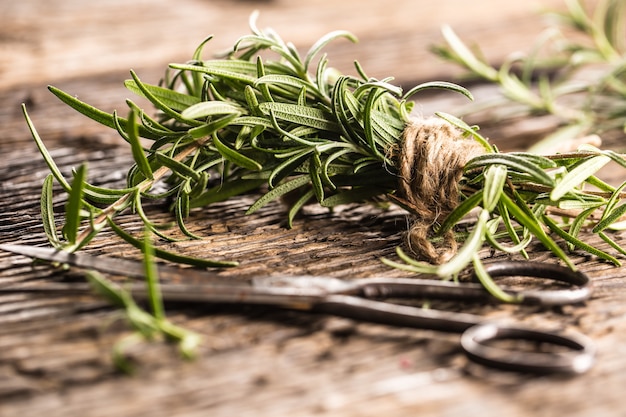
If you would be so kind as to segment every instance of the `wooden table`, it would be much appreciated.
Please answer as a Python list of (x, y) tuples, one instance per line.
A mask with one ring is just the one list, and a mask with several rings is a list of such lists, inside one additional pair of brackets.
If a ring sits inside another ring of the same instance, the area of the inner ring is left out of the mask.
[[(622, 398), (626, 379), (626, 271), (582, 256), (574, 260), (595, 280), (595, 297), (585, 305), (550, 310), (472, 305), (466, 311), (583, 332), (595, 340), (599, 349), (598, 362), (588, 374), (572, 378), (510, 374), (468, 365), (458, 347), (458, 336), (357, 323), (349, 320), (277, 311), (268, 308), (168, 305), (168, 318), (204, 336), (197, 359), (182, 361), (171, 344), (155, 342), (134, 346), (128, 351), (137, 364), (132, 377), (115, 372), (111, 358), (112, 347), (130, 331), (118, 312), (98, 297), (52, 296), (17, 294), (0, 296), (0, 415), (48, 416), (252, 416), (269, 415), (378, 416), (382, 415), (581, 416), (620, 416), (626, 413)], [(481, 43), (489, 60), (499, 62), (511, 51), (524, 50), (543, 26), (533, 3), (486, 0), (406, 1), (395, 2), (311, 0), (307, 2), (178, 0), (85, 2), (78, 0), (35, 0), (0, 4), (0, 150), (3, 162), (0, 171), (0, 242), (46, 244), (39, 212), (39, 191), (47, 170), (25, 126), (19, 106), (24, 101), (40, 133), (64, 173), (88, 160), (90, 178), (102, 185), (121, 181), (132, 159), (128, 148), (113, 133), (75, 114), (45, 91), (49, 83), (105, 110), (124, 109), (124, 98), (129, 96), (121, 84), (133, 67), (146, 82), (156, 83), (167, 63), (186, 60), (206, 34), (214, 33), (213, 51), (222, 50), (247, 31), (247, 17), (253, 9), (261, 10), (260, 25), (273, 27), (302, 49), (328, 31), (341, 28), (353, 31), (362, 41), (356, 46), (342, 40), (328, 48), (332, 64), (348, 72), (357, 58), (373, 77), (396, 76), (399, 84), (407, 86), (426, 80), (455, 78), (460, 72), (429, 54), (428, 46), (440, 40), (439, 26), (450, 23), (462, 37)], [(406, 227), (406, 217), (400, 210), (381, 211), (372, 207), (350, 206), (332, 213), (312, 208), (288, 231), (283, 207), (276, 203), (249, 217), (243, 214), (254, 194), (192, 212), (191, 226), (207, 239), (173, 244), (180, 251), (215, 258), (241, 260), (240, 268), (219, 273), (225, 280), (257, 273), (328, 274), (341, 278), (408, 275), (382, 265), (380, 256), (392, 257)], [(37, 280), (81, 279), (80, 274), (59, 272), (46, 265), (33, 265), (29, 259), (0, 253), (0, 285)], [(550, 120), (524, 120), (512, 127), (492, 126), (487, 132), (506, 149), (525, 147), (532, 138), (553, 127)], [(85, 252), (136, 258), (138, 253), (106, 231)], [(445, 94), (430, 96), (419, 104), (421, 111), (443, 110), (453, 113), (458, 102)], [(119, 222), (133, 231), (139, 226), (133, 215), (122, 215)], [(165, 221), (171, 217), (163, 207), (152, 207), (152, 216)], [(532, 253), (533, 259), (555, 262), (539, 246)], [(59, 192), (54, 203), (61, 221), (64, 195)], [(616, 182), (624, 181), (624, 171), (614, 170), (607, 174)], [(540, 4), (561, 7), (561, 1), (551, 0)], [(444, 308), (463, 308), (446, 302)]]

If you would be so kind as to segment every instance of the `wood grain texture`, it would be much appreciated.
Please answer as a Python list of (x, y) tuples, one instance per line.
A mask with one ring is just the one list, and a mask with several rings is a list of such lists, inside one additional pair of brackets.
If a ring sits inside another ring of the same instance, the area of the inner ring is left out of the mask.
[(248, 17), (255, 9), (260, 12), (259, 27), (270, 26), (299, 48), (307, 48), (322, 35), (336, 29), (349, 30), (359, 37), (360, 43), (339, 42), (329, 47), (330, 64), (344, 70), (352, 70), (352, 61), (358, 59), (372, 76), (381, 78), (392, 75), (403, 82), (451, 76), (456, 71), (429, 54), (428, 47), (442, 39), (439, 33), (443, 24), (452, 25), (462, 36), (471, 35), (468, 39), (484, 46), (486, 56), (492, 60), (501, 60), (511, 52), (528, 49), (529, 38), (517, 34), (534, 35), (541, 31), (545, 22), (535, 13), (540, 9), (562, 7), (561, 1), (553, 0), (519, 2), (500, 2), (495, 9), (493, 0), (476, 0), (470, 5), (464, 0), (448, 0), (440, 2), (401, 0), (390, 4), (370, 0), (331, 2), (324, 0), (301, 2), (282, 0), (267, 1), (183, 0), (173, 4), (166, 0), (137, 0), (131, 1), (113, 0), (98, 3), (75, 0), (53, 1), (34, 0), (27, 2), (4, 2), (0, 6), (3, 24), (0, 28), (0, 87), (71, 78), (78, 76), (107, 74), (122, 70), (162, 67), (170, 62), (188, 59), (200, 40), (211, 34), (215, 35), (212, 45), (213, 51), (220, 51), (231, 46), (235, 40), (248, 32)]
[[(575, 256), (576, 263), (595, 280), (595, 297), (585, 305), (546, 310), (524, 307), (443, 303), (432, 306), (465, 311), (546, 327), (581, 331), (595, 340), (599, 349), (598, 362), (589, 374), (577, 378), (535, 377), (491, 371), (468, 364), (459, 350), (457, 335), (365, 324), (326, 316), (314, 316), (257, 307), (167, 305), (171, 320), (204, 335), (197, 360), (182, 361), (172, 345), (156, 342), (135, 346), (129, 351), (138, 366), (131, 378), (114, 372), (110, 349), (130, 331), (117, 311), (95, 296), (0, 295), (0, 415), (93, 416), (256, 416), (267, 415), (378, 416), (382, 415), (581, 416), (624, 416), (623, 388), (626, 384), (626, 268), (614, 268), (589, 257)], [(359, 45), (338, 42), (330, 51), (334, 62), (347, 68), (355, 57), (375, 76), (396, 75), (402, 83), (455, 75), (455, 71), (426, 53), (427, 46), (438, 39), (438, 27), (445, 21), (491, 50), (490, 59), (500, 61), (507, 51), (524, 47), (541, 25), (528, 2), (471, 1), (397, 2), (392, 9), (386, 2), (360, 1), (349, 18), (345, 12), (357, 2), (217, 1), (110, 1), (91, 4), (77, 0), (5, 2), (0, 7), (0, 115), (2, 164), (0, 168), (0, 242), (46, 244), (39, 214), (39, 190), (47, 172), (22, 119), (19, 104), (27, 101), (30, 114), (64, 174), (83, 161), (88, 161), (90, 179), (98, 185), (119, 184), (132, 160), (128, 149), (111, 132), (71, 112), (44, 90), (51, 83), (105, 110), (122, 109), (127, 95), (122, 85), (128, 68), (135, 67), (146, 81), (156, 82), (166, 62), (184, 60), (207, 32), (217, 34), (216, 47), (225, 47), (245, 32), (249, 11), (261, 9), (261, 25), (271, 25), (304, 48), (327, 30), (349, 28), (362, 39)], [(256, 196), (249, 195), (193, 212), (190, 225), (206, 239), (169, 244), (182, 252), (214, 258), (241, 260), (241, 267), (219, 273), (226, 281), (268, 273), (325, 274), (343, 278), (408, 275), (384, 266), (379, 257), (392, 257), (406, 227), (406, 216), (399, 210), (382, 211), (370, 206), (348, 206), (331, 213), (311, 206), (290, 231), (285, 228), (284, 208), (276, 202), (250, 217), (243, 213)], [(61, 272), (18, 256), (0, 253), (0, 285), (21, 282), (82, 280), (79, 272)], [(550, 119), (520, 121), (517, 126), (492, 126), (492, 137), (503, 149), (522, 148), (528, 139), (552, 127)], [(105, 232), (85, 251), (136, 259), (136, 251)], [(458, 103), (446, 94), (432, 96), (418, 104), (426, 112)], [(129, 231), (140, 231), (140, 225), (131, 214), (118, 219)], [(157, 204), (149, 209), (154, 219), (171, 220), (165, 208)], [(615, 168), (604, 173), (616, 184), (625, 179), (624, 171)], [(556, 262), (538, 246), (530, 254), (537, 261)], [(59, 192), (54, 204), (60, 215), (64, 196)], [(621, 146), (625, 138), (615, 138), (605, 146)], [(541, 3), (559, 6), (560, 0)], [(624, 245), (624, 236), (615, 236)]]

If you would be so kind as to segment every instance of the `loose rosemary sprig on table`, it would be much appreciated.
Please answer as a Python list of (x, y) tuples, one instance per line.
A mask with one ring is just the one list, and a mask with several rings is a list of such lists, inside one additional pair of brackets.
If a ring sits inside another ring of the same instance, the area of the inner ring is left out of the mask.
[(158, 273), (154, 260), (155, 250), (150, 231), (146, 230), (142, 241), (143, 263), (145, 273), (149, 310), (147, 311), (137, 304), (130, 293), (121, 286), (114, 283), (95, 271), (87, 271), (87, 279), (95, 291), (105, 297), (113, 304), (123, 309), (125, 318), (133, 329), (134, 332), (123, 338), (115, 344), (112, 353), (113, 362), (116, 368), (126, 373), (130, 373), (134, 371), (133, 365), (128, 357), (128, 352), (133, 345), (141, 344), (144, 340), (163, 340), (175, 343), (184, 359), (192, 359), (196, 354), (196, 350), (202, 341), (199, 334), (174, 324), (166, 318), (160, 288)]
[[(413, 95), (427, 88), (443, 88), (472, 97), (467, 89), (443, 81), (421, 84), (404, 93), (390, 78), (379, 80), (368, 77), (357, 62), (355, 75), (343, 75), (330, 68), (323, 47), (337, 38), (356, 39), (344, 30), (330, 33), (314, 44), (304, 56), (270, 29), (258, 30), (253, 16), (250, 22), (252, 33), (241, 38), (227, 56), (206, 60), (201, 57), (207, 38), (186, 64), (171, 64), (159, 86), (145, 83), (133, 72), (125, 87), (152, 102), (157, 112), (146, 112), (130, 99), (128, 118), (103, 112), (52, 86), (49, 90), (68, 105), (92, 119), (114, 129), (129, 143), (135, 163), (128, 171), (126, 187), (118, 189), (98, 187), (88, 183), (85, 166), (76, 169), (72, 181), (65, 179), (49, 154), (24, 109), (33, 136), (52, 173), (43, 184), (42, 203), (43, 224), (52, 244), (70, 251), (81, 249), (107, 224), (124, 239), (141, 248), (141, 241), (121, 229), (112, 219), (121, 212), (132, 209), (151, 232), (167, 240), (171, 238), (146, 216), (142, 206), (146, 199), (170, 200), (179, 229), (190, 238), (198, 238), (184, 223), (190, 210), (258, 189), (262, 194), (248, 210), (249, 215), (289, 193), (292, 197), (286, 215), (290, 226), (297, 212), (312, 200), (329, 209), (341, 204), (390, 200), (406, 208), (416, 219), (423, 237), (435, 250), (435, 257), (418, 251), (412, 255), (431, 261), (415, 260), (399, 248), (398, 253), (403, 263), (386, 260), (389, 265), (451, 278), (472, 263), (485, 285), (493, 294), (512, 302), (483, 271), (478, 253), (485, 243), (500, 251), (525, 255), (527, 247), (535, 238), (573, 269), (574, 265), (553, 236), (565, 241), (570, 249), (579, 249), (618, 265), (616, 256), (582, 241), (579, 231), (590, 228), (622, 255), (626, 252), (606, 233), (626, 211), (626, 204), (619, 204), (625, 183), (616, 188), (600, 180), (594, 174), (610, 160), (626, 168), (626, 160), (614, 152), (589, 147), (575, 153), (545, 157), (529, 153), (499, 153), (477, 130), (450, 114), (439, 112), (437, 120), (416, 120), (410, 117)], [(425, 147), (442, 134), (446, 150), (449, 142), (462, 147), (455, 153), (464, 154), (463, 146), (470, 145), (478, 155), (466, 161), (449, 177), (455, 180), (451, 189), (439, 189), (424, 199), (420, 184), (446, 176), (447, 172), (424, 173), (432, 161), (444, 157), (443, 148), (436, 147), (422, 162), (406, 161), (408, 153), (423, 157)], [(69, 193), (62, 238), (56, 231), (51, 207), (53, 178)], [(227, 266), (232, 264), (196, 259), (157, 250), (156, 255), (178, 262), (207, 266)], [(457, 225), (472, 212), (478, 216), (467, 234), (456, 230)], [(452, 207), (441, 207), (438, 196), (454, 196)], [(156, 183), (165, 185), (166, 191), (154, 191)], [(452, 256), (457, 240), (461, 240), (462, 247)], [(415, 143), (414, 148), (405, 149), (407, 142)], [(428, 218), (420, 203), (431, 213)], [(146, 148), (140, 138), (150, 142)]]
[[(567, 10), (563, 13), (548, 13), (553, 22), (537, 39), (529, 54), (514, 53), (500, 67), (495, 67), (484, 61), (480, 52), (468, 47), (448, 26), (443, 29), (445, 44), (433, 47), (435, 54), (468, 70), (468, 76), (499, 85), (502, 97), (481, 105), (479, 110), (492, 109), (501, 122), (506, 123), (507, 119), (549, 114), (556, 116), (560, 125), (558, 129), (528, 149), (535, 153), (550, 152), (568, 140), (587, 137), (626, 128), (626, 0), (601, 0), (595, 3), (593, 10), (587, 10), (583, 2), (576, 0), (565, 0)], [(470, 115), (479, 109), (469, 107), (466, 114)]]

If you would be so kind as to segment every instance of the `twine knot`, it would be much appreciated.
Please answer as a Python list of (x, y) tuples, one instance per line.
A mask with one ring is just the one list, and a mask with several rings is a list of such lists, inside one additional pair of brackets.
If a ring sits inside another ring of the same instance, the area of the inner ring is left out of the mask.
[(431, 240), (437, 223), (446, 218), (459, 204), (459, 184), (465, 164), (472, 158), (486, 152), (478, 142), (464, 138), (459, 130), (443, 119), (434, 118), (416, 119), (410, 122), (404, 130), (398, 162), (400, 197), (410, 203), (419, 215), (415, 219), (408, 232), (407, 239), (408, 246), (415, 254), (437, 264), (444, 263), (456, 253), (457, 244), (452, 229), (435, 241)]

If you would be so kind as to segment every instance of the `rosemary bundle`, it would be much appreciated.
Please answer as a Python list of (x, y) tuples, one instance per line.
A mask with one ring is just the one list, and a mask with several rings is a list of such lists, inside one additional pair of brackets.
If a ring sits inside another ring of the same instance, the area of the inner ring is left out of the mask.
[[(169, 240), (169, 236), (146, 216), (142, 206), (147, 199), (169, 201), (180, 230), (190, 238), (198, 238), (184, 223), (191, 210), (258, 189), (262, 194), (246, 211), (250, 215), (274, 200), (290, 195), (286, 216), (290, 225), (302, 206), (312, 201), (329, 208), (348, 203), (392, 201), (404, 208), (416, 219), (408, 234), (412, 256), (398, 248), (400, 262), (384, 260), (390, 265), (418, 272), (434, 273), (447, 279), (472, 264), (490, 292), (507, 300), (484, 272), (478, 253), (485, 242), (497, 250), (525, 255), (529, 245), (536, 239), (573, 269), (565, 249), (554, 238), (564, 241), (568, 249), (585, 251), (617, 265), (619, 261), (613, 254), (582, 241), (579, 231), (590, 228), (619, 253), (626, 253), (607, 233), (626, 211), (626, 204), (619, 204), (625, 184), (615, 187), (594, 176), (600, 168), (612, 161), (626, 168), (626, 160), (617, 153), (588, 146), (578, 152), (547, 157), (529, 153), (501, 153), (473, 127), (445, 112), (427, 120), (411, 117), (412, 97), (425, 89), (442, 88), (471, 97), (470, 91), (448, 82), (427, 82), (405, 92), (388, 78), (380, 80), (368, 77), (361, 65), (355, 63), (356, 75), (344, 75), (329, 67), (324, 45), (340, 37), (355, 41), (352, 34), (340, 30), (324, 36), (303, 55), (271, 29), (258, 30), (254, 17), (250, 19), (251, 34), (240, 38), (229, 53), (212, 60), (201, 57), (208, 38), (197, 49), (189, 62), (170, 65), (159, 86), (145, 83), (133, 72), (125, 87), (152, 102), (157, 111), (145, 111), (128, 99), (128, 117), (103, 112), (56, 88), (49, 88), (58, 98), (91, 119), (117, 130), (130, 146), (135, 163), (128, 171), (126, 187), (117, 189), (98, 187), (88, 183), (85, 164), (75, 170), (72, 180), (65, 179), (50, 156), (24, 109), (31, 132), (51, 171), (43, 186), (42, 209), (45, 230), (52, 244), (73, 252), (84, 246), (107, 224), (126, 240), (141, 248), (143, 242), (120, 228), (113, 218), (124, 210), (134, 210), (150, 232)], [(69, 194), (62, 236), (56, 231), (52, 208), (52, 189), (54, 178)], [(234, 263), (191, 258), (156, 249), (154, 254), (174, 261), (206, 266), (230, 266)], [(457, 230), (456, 226), (470, 215), (476, 216), (468, 230)]]
[(443, 29), (445, 44), (434, 47), (433, 51), (439, 56), (464, 68), (468, 77), (497, 85), (503, 96), (482, 104), (479, 109), (470, 107), (464, 114), (470, 116), (478, 110), (492, 110), (501, 123), (516, 118), (549, 114), (555, 117), (559, 125), (555, 131), (528, 149), (535, 153), (547, 152), (560, 147), (569, 140), (579, 138), (591, 139), (598, 147), (600, 142), (597, 136), (626, 129), (626, 0), (602, 0), (593, 3), (593, 9), (585, 8), (585, 4), (578, 0), (565, 0), (566, 11), (561, 13), (553, 12), (545, 13), (551, 23), (537, 39), (528, 53), (513, 53), (500, 67), (495, 67), (484, 61), (478, 48), (469, 48), (448, 26)]

